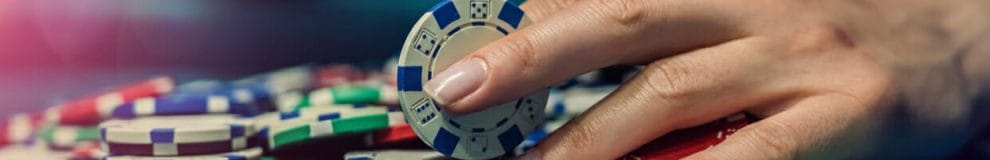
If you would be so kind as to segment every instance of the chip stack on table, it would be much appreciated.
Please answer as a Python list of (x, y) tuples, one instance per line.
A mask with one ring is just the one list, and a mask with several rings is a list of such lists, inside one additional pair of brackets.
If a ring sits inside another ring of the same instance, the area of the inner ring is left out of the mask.
[(548, 94), (547, 90), (538, 91), (529, 95), (479, 112), (463, 115), (456, 115), (443, 111), (423, 90), (422, 85), (447, 67), (473, 51), (489, 43), (499, 39), (526, 26), (530, 23), (520, 8), (503, 0), (450, 0), (436, 5), (428, 12), (420, 18), (409, 33), (398, 60), (397, 81), (400, 101), (403, 111), (410, 121), (410, 125), (423, 141), (444, 155), (464, 159), (489, 159), (507, 156), (543, 121), (543, 113)]
[(143, 156), (147, 157), (154, 156), (180, 158), (185, 157), (239, 152), (258, 146), (254, 136), (256, 132), (254, 119), (232, 115), (215, 114), (209, 115), (163, 116), (145, 117), (127, 120), (110, 120), (100, 124), (101, 148), (113, 158), (117, 156)]

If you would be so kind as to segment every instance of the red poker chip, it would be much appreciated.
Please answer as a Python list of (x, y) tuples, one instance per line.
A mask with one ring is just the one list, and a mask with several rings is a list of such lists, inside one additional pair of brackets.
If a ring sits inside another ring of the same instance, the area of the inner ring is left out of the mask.
[(40, 126), (44, 119), (43, 114), (39, 113), (29, 114), (17, 114), (1, 122), (0, 123), (0, 147), (3, 147), (7, 145), (18, 144), (28, 144), (32, 143), (33, 135), (37, 130)]
[(744, 114), (738, 114), (724, 119), (696, 127), (674, 131), (666, 135), (652, 141), (631, 152), (621, 159), (653, 160), (657, 160), (680, 159), (690, 155), (704, 150), (720, 143), (725, 140), (728, 136), (750, 123)]
[(71, 159), (74, 160), (97, 160), (107, 155), (106, 153), (102, 151), (100, 147), (100, 143), (97, 141), (93, 141), (95, 142), (81, 144), (76, 146), (72, 149), (72, 155)]
[(108, 117), (115, 107), (121, 104), (132, 101), (139, 98), (160, 96), (169, 92), (176, 86), (173, 78), (169, 76), (160, 76), (147, 80), (124, 86), (118, 89), (105, 92), (96, 96), (88, 96), (56, 106), (47, 116), (60, 125), (75, 126), (90, 126), (98, 124), (99, 122)]
[(403, 142), (411, 140), (419, 140), (416, 134), (408, 124), (393, 126), (386, 129), (376, 131), (372, 133), (372, 145), (378, 145), (396, 143)]
[(345, 65), (341, 64), (339, 65), (333, 65), (322, 67), (317, 70), (317, 86), (322, 87), (331, 87), (341, 85), (345, 85), (364, 80), (369, 76), (359, 69), (350, 65)]

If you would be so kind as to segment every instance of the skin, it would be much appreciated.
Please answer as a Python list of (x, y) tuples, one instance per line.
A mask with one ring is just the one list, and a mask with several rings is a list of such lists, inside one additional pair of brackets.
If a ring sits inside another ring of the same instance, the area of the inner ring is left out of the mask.
[(915, 0), (847, 0), (825, 1), (747, 0), (531, 0), (522, 6), (534, 24), (478, 50), (461, 61), (479, 61), (483, 71), (477, 85), (461, 85), (467, 88), (464, 93), (443, 97), (441, 103), (450, 111), (460, 113), (475, 112), (553, 85), (585, 72), (617, 64), (645, 65), (644, 70), (603, 100), (544, 140), (522, 159), (614, 159), (670, 131), (696, 126), (739, 112), (747, 112), (763, 119), (740, 130), (720, 144), (691, 156), (686, 159), (775, 159), (948, 157), (986, 126), (990, 115), (973, 100), (988, 96), (987, 85), (990, 80), (990, 14), (990, 0), (951, 0), (937, 1)]

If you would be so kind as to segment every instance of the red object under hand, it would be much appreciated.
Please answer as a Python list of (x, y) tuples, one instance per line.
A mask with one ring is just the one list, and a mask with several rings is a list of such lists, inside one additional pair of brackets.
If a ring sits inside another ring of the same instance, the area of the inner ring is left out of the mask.
[(690, 155), (704, 150), (720, 143), (736, 131), (750, 123), (744, 114), (737, 114), (724, 119), (713, 122), (697, 127), (679, 130), (670, 133), (652, 141), (642, 146), (636, 150), (628, 154), (620, 159), (651, 160), (659, 160), (680, 159)]

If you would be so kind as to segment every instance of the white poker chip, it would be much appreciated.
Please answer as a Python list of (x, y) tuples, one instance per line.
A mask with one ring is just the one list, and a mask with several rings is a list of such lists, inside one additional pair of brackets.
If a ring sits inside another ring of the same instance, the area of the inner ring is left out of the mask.
[(232, 115), (194, 115), (190, 116), (167, 116), (145, 117), (129, 120), (112, 120), (106, 121), (100, 124), (101, 139), (106, 142), (129, 144), (167, 144), (208, 142), (227, 141), (250, 136), (255, 132), (254, 124), (254, 120), (249, 118), (243, 118)]
[(235, 152), (207, 155), (183, 156), (161, 156), (157, 157), (143, 156), (109, 156), (103, 159), (106, 160), (256, 160), (261, 159), (263, 149), (259, 147), (252, 148)]
[(478, 112), (464, 115), (455, 115), (442, 111), (423, 90), (422, 86), (436, 74), (473, 51), (489, 43), (504, 37), (530, 23), (520, 8), (503, 0), (452, 0), (439, 3), (418, 20), (408, 36), (401, 52), (397, 70), (397, 85), (401, 106), (413, 129), (423, 141), (444, 155), (462, 159), (491, 159), (510, 153), (531, 132), (544, 120), (544, 109), (548, 96), (548, 90), (540, 91), (519, 99)]
[(374, 151), (355, 151), (347, 152), (344, 157), (345, 160), (399, 160), (416, 159), (427, 160), (440, 159), (444, 159), (444, 155), (438, 152), (430, 150), (376, 150)]

